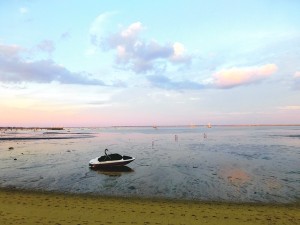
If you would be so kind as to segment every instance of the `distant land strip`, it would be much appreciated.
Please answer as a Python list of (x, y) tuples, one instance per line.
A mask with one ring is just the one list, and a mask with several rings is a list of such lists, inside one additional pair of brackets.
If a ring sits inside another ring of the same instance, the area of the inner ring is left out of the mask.
[[(207, 127), (207, 124), (193, 124), (189, 125), (154, 125), (156, 126), (148, 125), (130, 125), (110, 126), (105, 126), (85, 127), (86, 126), (78, 127), (77, 126), (71, 127), (29, 127), (9, 126), (5, 126), (1, 127), (0, 125), (0, 130), (4, 129), (5, 130), (20, 129), (20, 130), (24, 129), (35, 130), (33, 129), (40, 130), (63, 130), (71, 128), (75, 128), (82, 129), (87, 128), (85, 129), (91, 128), (89, 129), (102, 128), (150, 128), (148, 127), (156, 128), (163, 127), (161, 128), (168, 127), (189, 127), (193, 128), (198, 127)], [(269, 127), (276, 126), (300, 126), (300, 124), (211, 124), (211, 127), (257, 127), (255, 126), (261, 127), (265, 126)]]
[(95, 136), (89, 135), (82, 135), (80, 136), (72, 136), (66, 137), (68, 136), (60, 137), (62, 136), (58, 137), (0, 137), (1, 142), (3, 139), (4, 141), (11, 140), (41, 140), (58, 139), (70, 139), (87, 138), (91, 138)]
[(9, 130), (12, 129), (33, 129), (48, 130), (64, 130), (64, 128), (62, 127), (24, 127), (12, 126), (8, 126), (6, 127), (0, 127), (0, 129), (5, 129)]

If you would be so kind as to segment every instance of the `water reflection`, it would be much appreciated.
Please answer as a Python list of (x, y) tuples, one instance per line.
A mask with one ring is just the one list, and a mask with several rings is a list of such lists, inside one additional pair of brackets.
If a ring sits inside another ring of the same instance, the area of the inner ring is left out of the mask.
[[(285, 203), (298, 201), (300, 196), (299, 185), (299, 158), (300, 152), (299, 127), (282, 127), (214, 127), (213, 129), (199, 128), (194, 129), (177, 127), (153, 129), (154, 128), (102, 128), (94, 129), (70, 128), (70, 132), (63, 134), (44, 134), (43, 130), (33, 131), (28, 130), (15, 132), (0, 130), (0, 187), (14, 187), (24, 189), (52, 190), (75, 193), (93, 193), (103, 195), (113, 195), (178, 198), (199, 200), (251, 202), (280, 202)], [(122, 150), (122, 154), (135, 156), (138, 160), (128, 166), (92, 170), (88, 168), (88, 161), (106, 148), (114, 152)], [(71, 139), (52, 139), (50, 138), (75, 137)], [(80, 138), (84, 135), (91, 135), (91, 138)]]
[(97, 172), (97, 173), (109, 176), (121, 176), (121, 175), (134, 172), (135, 171), (131, 168), (127, 166), (119, 166), (115, 167), (111, 167), (95, 168), (89, 168), (92, 170)]

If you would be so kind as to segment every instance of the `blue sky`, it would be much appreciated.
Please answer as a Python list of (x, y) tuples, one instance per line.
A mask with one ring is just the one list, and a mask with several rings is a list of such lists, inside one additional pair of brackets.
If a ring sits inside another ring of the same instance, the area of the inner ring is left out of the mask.
[(251, 1), (224, 0), (200, 1), (78, 1), (65, 0), (61, 1), (14, 0), (0, 2), (0, 109), (0, 126), (99, 126), (122, 125), (174, 125), (205, 124), (209, 122), (213, 124), (283, 124), (300, 123), (300, 2), (295, 0)]

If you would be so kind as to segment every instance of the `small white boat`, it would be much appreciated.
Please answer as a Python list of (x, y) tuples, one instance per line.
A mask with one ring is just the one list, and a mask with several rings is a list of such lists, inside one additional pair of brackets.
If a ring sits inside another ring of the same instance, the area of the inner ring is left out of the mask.
[(135, 158), (130, 156), (121, 155), (116, 153), (112, 154), (107, 154), (108, 149), (105, 149), (105, 155), (95, 158), (89, 161), (89, 166), (93, 168), (113, 167), (118, 166), (123, 166), (135, 160)]

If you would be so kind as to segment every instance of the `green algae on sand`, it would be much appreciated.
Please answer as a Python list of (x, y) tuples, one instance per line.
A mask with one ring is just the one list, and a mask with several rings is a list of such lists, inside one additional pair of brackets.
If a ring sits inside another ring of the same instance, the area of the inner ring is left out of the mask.
[(81, 195), (61, 194), (45, 192), (34, 192), (11, 190), (0, 190), (0, 224), (4, 225), (9, 224), (164, 224), (185, 225), (202, 224), (300, 224), (300, 204), (242, 204), (228, 203), (206, 202), (157, 199), (106, 197), (87, 195)]

